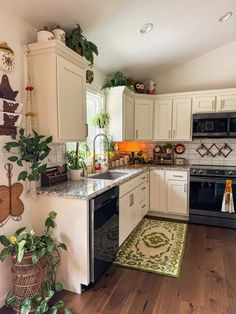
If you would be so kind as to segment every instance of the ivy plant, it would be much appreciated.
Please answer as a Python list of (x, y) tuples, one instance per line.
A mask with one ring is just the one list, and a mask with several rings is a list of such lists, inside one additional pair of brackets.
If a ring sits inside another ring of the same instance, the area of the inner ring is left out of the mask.
[(130, 88), (129, 81), (127, 77), (125, 77), (123, 73), (119, 71), (118, 71), (103, 85), (102, 90), (107, 88), (109, 89), (113, 87), (121, 86), (125, 86), (129, 88)]
[[(31, 298), (25, 298), (20, 305), (20, 314), (28, 314), (32, 308), (35, 309), (36, 314), (42, 313), (55, 314), (64, 309), (64, 314), (71, 314), (72, 312), (64, 306), (64, 302), (59, 301), (52, 305), (52, 300), (51, 300), (55, 293), (60, 291), (64, 288), (61, 283), (56, 281), (56, 271), (61, 261), (58, 249), (67, 250), (66, 244), (55, 241), (52, 237), (52, 232), (56, 225), (55, 220), (58, 213), (51, 211), (45, 222), (45, 230), (43, 234), (39, 236), (32, 230), (27, 233), (25, 228), (19, 228), (9, 239), (4, 235), (0, 235), (0, 242), (4, 247), (0, 253), (0, 261), (4, 261), (9, 254), (16, 254), (17, 262), (19, 264), (21, 263), (24, 257), (30, 254), (32, 255), (32, 263), (35, 264), (43, 257), (47, 259), (48, 268), (48, 281), (43, 282), (42, 287), (43, 295), (36, 294)], [(17, 301), (16, 296), (9, 294), (6, 300), (6, 306), (14, 306)]]
[(13, 155), (7, 159), (12, 162), (16, 162), (18, 166), (23, 167), (25, 162), (30, 163), (30, 171), (28, 172), (25, 170), (20, 172), (18, 179), (19, 181), (28, 179), (30, 181), (37, 181), (40, 179), (40, 175), (46, 170), (47, 166), (43, 161), (48, 155), (50, 151), (50, 147), (48, 146), (52, 141), (52, 137), (45, 138), (45, 136), (38, 134), (34, 129), (32, 134), (29, 135), (25, 135), (25, 131), (22, 127), (18, 133), (11, 136), (13, 141), (8, 142), (3, 146), (8, 152), (12, 152), (14, 150), (18, 151)]

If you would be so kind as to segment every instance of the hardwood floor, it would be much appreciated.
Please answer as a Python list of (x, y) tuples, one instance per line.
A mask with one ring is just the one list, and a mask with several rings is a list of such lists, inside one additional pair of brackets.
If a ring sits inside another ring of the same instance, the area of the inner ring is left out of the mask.
[[(64, 301), (74, 314), (118, 313), (127, 314), (151, 313), (166, 314), (208, 314), (212, 313), (217, 314), (236, 314), (236, 230), (195, 225), (189, 225), (186, 248), (182, 266), (181, 274), (178, 279), (117, 267), (111, 267), (94, 287), (80, 295), (64, 291), (61, 295)], [(6, 311), (4, 312), (0, 311), (0, 313), (11, 313)]]

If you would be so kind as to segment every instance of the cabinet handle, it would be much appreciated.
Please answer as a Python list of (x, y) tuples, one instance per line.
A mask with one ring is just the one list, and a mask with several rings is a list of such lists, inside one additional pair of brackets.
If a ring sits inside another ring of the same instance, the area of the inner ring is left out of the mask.
[(146, 207), (146, 204), (145, 204), (141, 207), (142, 209)]
[(136, 140), (138, 137), (138, 130), (136, 130)]
[(187, 193), (187, 184), (185, 182), (184, 187), (184, 192)]
[(149, 180), (149, 175), (147, 173), (146, 177), (147, 179), (146, 181), (148, 184)]
[(175, 138), (176, 132), (176, 130), (173, 130), (173, 138)]
[(85, 137), (88, 137), (88, 124), (86, 122), (85, 127)]
[(146, 179), (145, 178), (145, 176), (140, 179), (142, 180)]
[(129, 195), (129, 206), (132, 206), (132, 195), (133, 194)]
[(224, 107), (224, 100), (221, 100), (221, 109), (225, 108)]
[(183, 178), (183, 176), (181, 175), (173, 175), (173, 177)]
[(134, 194), (132, 194), (132, 206), (134, 203)]
[(215, 101), (213, 101), (212, 104), (212, 110), (216, 109), (215, 108)]
[(145, 187), (144, 187), (140, 190), (145, 190), (147, 188)]
[(171, 138), (171, 130), (169, 130), (168, 133), (168, 138)]

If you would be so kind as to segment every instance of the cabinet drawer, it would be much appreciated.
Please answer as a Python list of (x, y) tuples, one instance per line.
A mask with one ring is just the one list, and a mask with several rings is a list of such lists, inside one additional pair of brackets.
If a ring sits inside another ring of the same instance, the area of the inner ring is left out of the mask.
[(148, 190), (148, 186), (146, 182), (142, 183), (139, 187), (139, 201), (140, 203), (144, 201), (147, 201)]
[(187, 180), (187, 176), (188, 176), (186, 171), (168, 171), (170, 170), (166, 171), (166, 179), (176, 180), (180, 181), (184, 180)]
[(138, 184), (141, 184), (149, 182), (149, 172), (146, 172), (138, 176)]
[(120, 197), (119, 195), (120, 199), (122, 197), (134, 189), (140, 184), (139, 181), (139, 177), (135, 177), (137, 178), (134, 178), (127, 182), (121, 185), (120, 186)]

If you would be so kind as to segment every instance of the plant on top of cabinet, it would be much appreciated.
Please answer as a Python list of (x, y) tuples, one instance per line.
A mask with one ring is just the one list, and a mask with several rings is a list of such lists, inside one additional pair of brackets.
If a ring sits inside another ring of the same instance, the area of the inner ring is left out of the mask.
[(18, 166), (23, 167), (25, 162), (30, 162), (30, 168), (29, 172), (25, 171), (20, 172), (18, 179), (19, 181), (28, 179), (30, 181), (37, 181), (40, 179), (40, 175), (45, 171), (47, 167), (46, 163), (43, 164), (43, 160), (47, 157), (51, 149), (48, 145), (53, 141), (51, 136), (46, 139), (44, 135), (40, 135), (33, 129), (33, 133), (29, 135), (25, 135), (25, 131), (22, 127), (17, 135), (13, 134), (12, 137), (13, 141), (5, 143), (4, 148), (9, 152), (13, 152), (11, 153), (15, 154), (7, 159), (12, 162), (16, 162)]
[(130, 88), (130, 86), (128, 78), (124, 76), (124, 74), (122, 72), (118, 71), (103, 85), (102, 90), (107, 88), (109, 89), (113, 87), (124, 86)]
[(109, 125), (110, 119), (110, 115), (108, 113), (104, 112), (101, 112), (96, 115), (95, 116), (93, 120), (95, 126), (99, 128), (100, 129), (106, 129)]
[(60, 291), (64, 288), (61, 283), (56, 281), (56, 272), (61, 260), (59, 253), (59, 249), (67, 250), (66, 244), (55, 241), (52, 236), (52, 232), (56, 225), (55, 220), (58, 213), (51, 211), (45, 222), (45, 232), (41, 235), (36, 235), (34, 231), (26, 232), (25, 228), (20, 228), (8, 239), (5, 235), (0, 235), (0, 242), (4, 247), (0, 253), (0, 261), (4, 261), (8, 255), (12, 255), (12, 261), (13, 265), (12, 269), (13, 275), (13, 287), (6, 300), (6, 304), (12, 307), (15, 311), (26, 314), (34, 312), (35, 313), (56, 313), (62, 308), (66, 314), (72, 313), (69, 309), (65, 308), (63, 301), (58, 301), (54, 304), (50, 306), (48, 303), (56, 292)]
[(82, 56), (83, 56), (90, 62), (90, 66), (92, 67), (94, 62), (94, 54), (98, 56), (98, 49), (96, 45), (92, 42), (87, 40), (85, 36), (82, 34), (82, 30), (79, 24), (77, 24), (76, 28), (74, 28), (68, 37), (66, 42), (67, 46)]
[[(81, 175), (81, 170), (86, 171), (87, 167), (85, 163), (85, 154), (86, 154), (85, 150), (80, 150), (79, 148), (79, 144), (77, 141), (75, 150), (68, 151), (66, 155), (68, 168), (69, 168), (70, 178), (72, 180), (79, 180)], [(87, 147), (86, 150), (88, 149)]]

